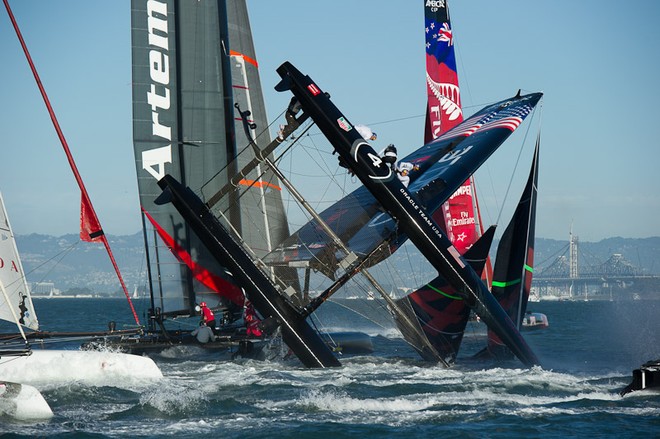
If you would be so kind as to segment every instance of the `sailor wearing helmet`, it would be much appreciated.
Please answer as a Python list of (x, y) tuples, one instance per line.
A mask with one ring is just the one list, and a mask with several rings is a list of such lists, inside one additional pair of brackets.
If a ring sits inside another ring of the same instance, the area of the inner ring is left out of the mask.
[(355, 128), (358, 132), (365, 140), (369, 140), (373, 141), (377, 139), (377, 134), (371, 130), (372, 129), (365, 125), (357, 124), (359, 125), (355, 125)]
[(197, 310), (201, 313), (202, 321), (204, 324), (212, 329), (214, 334), (216, 333), (216, 322), (214, 314), (211, 310), (207, 305), (206, 302), (201, 302), (197, 308)]
[(397, 163), (397, 152), (396, 148), (393, 144), (389, 144), (380, 154), (383, 161), (390, 166), (404, 186), (407, 187), (410, 181), (409, 173), (420, 168), (418, 166), (408, 162), (401, 161)]

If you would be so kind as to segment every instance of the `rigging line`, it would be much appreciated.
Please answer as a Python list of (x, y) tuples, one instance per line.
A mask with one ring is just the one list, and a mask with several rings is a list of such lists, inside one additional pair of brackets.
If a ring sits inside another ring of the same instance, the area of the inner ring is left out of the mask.
[[(234, 159), (228, 162), (223, 166), (214, 174), (208, 179), (206, 183), (202, 184), (200, 190), (203, 190), (206, 186), (208, 184), (226, 170), (237, 160), (239, 156), (245, 152), (246, 150), (251, 149), (251, 145), (248, 138), (248, 141), (241, 149), (237, 151), (236, 156)], [(271, 127), (274, 121), (263, 130), (256, 137), (259, 138), (265, 131)], [(277, 117), (279, 120), (286, 111), (286, 109), (280, 113)]]
[(50, 258), (38, 265), (28, 272), (25, 273), (25, 277), (27, 281), (27, 275), (34, 273), (39, 269), (49, 263), (56, 260), (56, 262), (41, 278), (39, 282), (43, 281), (43, 279), (55, 269), (58, 265), (68, 254), (72, 252), (74, 248), (78, 246), (82, 241), (76, 241), (69, 247), (64, 249)]
[[(318, 169), (324, 171), (325, 175), (311, 175), (299, 173), (290, 170), (290, 174), (310, 178), (324, 178), (329, 177), (333, 183), (335, 183), (342, 196), (346, 196), (349, 191), (347, 190), (348, 182), (346, 176), (350, 174), (346, 172), (341, 173), (342, 169), (338, 167), (331, 167), (323, 156), (334, 156), (334, 154), (327, 151), (327, 147), (320, 148), (314, 143), (314, 139), (309, 136), (307, 136), (312, 144), (312, 146), (300, 145), (317, 166)], [(314, 202), (319, 206), (324, 203), (329, 205), (334, 203), (337, 199), (326, 201), (323, 197)], [(319, 156), (320, 161), (314, 158), (310, 151), (315, 151)], [(344, 176), (343, 183), (340, 183), (337, 178), (340, 175)], [(326, 195), (330, 190), (330, 186), (325, 186), (326, 190), (323, 195)], [(355, 189), (354, 187), (351, 191)]]
[[(372, 310), (383, 312), (383, 316), (388, 316), (392, 319), (394, 319), (393, 311), (381, 295), (377, 295), (367, 284), (367, 279), (363, 277), (357, 277), (351, 278), (351, 282), (354, 287), (365, 294), (366, 298), (362, 299), (357, 299), (365, 306)], [(377, 324), (383, 328), (385, 328), (385, 326), (376, 322), (365, 315), (363, 317), (372, 322)]]
[[(454, 46), (454, 56), (459, 59), (460, 64), (461, 68), (461, 75), (456, 74), (462, 79), (458, 82), (461, 98), (461, 110), (464, 114), (465, 109), (470, 107), (464, 105), (465, 100), (462, 95), (467, 94), (468, 99), (472, 102), (472, 95), (470, 85), (470, 81), (468, 77), (468, 71), (465, 67), (463, 60), (461, 46), (460, 32), (457, 34), (451, 34), (454, 41), (453, 48)], [(465, 88), (467, 93), (462, 93)]]
[[(237, 185), (237, 188), (239, 191), (237, 201), (245, 195), (251, 187), (252, 188), (263, 177), (269, 168), (269, 166), (263, 166), (263, 169), (260, 174), (258, 174), (256, 179), (255, 179), (241, 192)], [(291, 144), (287, 146), (280, 156), (271, 161), (275, 164), (296, 144), (301, 137), (297, 137)], [(224, 216), (231, 207), (231, 205), (224, 210), (219, 212)], [(310, 124), (303, 132), (303, 134), (309, 130), (312, 125)]]
[(345, 309), (346, 310), (351, 312), (378, 326), (383, 329), (387, 329), (386, 327), (379, 322), (373, 319), (365, 314), (360, 312), (353, 308), (339, 302), (335, 299), (328, 299), (328, 302), (330, 302)]
[(422, 273), (418, 273), (418, 272), (414, 267), (412, 263), (411, 257), (410, 246), (405, 244), (407, 244), (408, 243), (404, 243), (404, 245), (400, 246), (399, 251), (401, 251), (403, 247), (405, 254), (405, 256), (408, 261), (410, 269), (410, 271), (413, 275), (413, 282), (415, 282), (415, 285), (420, 285), (421, 281), (417, 278)]
[[(330, 181), (335, 184), (335, 185), (341, 192), (342, 197), (347, 195), (345, 189), (338, 181), (336, 177), (338, 175), (335, 173), (328, 173), (328, 169), (325, 169), (326, 177), (330, 178)], [(318, 207), (326, 197), (326, 196), (331, 189), (330, 185), (327, 184), (323, 186), (325, 190), (320, 194), (319, 199), (315, 208)], [(308, 153), (308, 155), (314, 162), (318, 166), (321, 171), (323, 168), (319, 163), (312, 155)], [(327, 168), (327, 162), (322, 162), (326, 166)], [(338, 200), (334, 200), (333, 203), (336, 201)]]

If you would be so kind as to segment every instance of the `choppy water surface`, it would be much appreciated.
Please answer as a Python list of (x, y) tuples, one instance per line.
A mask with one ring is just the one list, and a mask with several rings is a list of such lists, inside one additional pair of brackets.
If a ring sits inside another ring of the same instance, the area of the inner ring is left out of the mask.
[[(466, 361), (449, 370), (423, 363), (391, 328), (378, 326), (364, 320), (359, 323), (344, 308), (329, 304), (318, 322), (334, 329), (364, 330), (374, 336), (375, 354), (342, 358), (343, 367), (329, 370), (307, 370), (292, 362), (218, 362), (212, 355), (194, 347), (176, 348), (154, 358), (166, 377), (157, 384), (126, 383), (115, 387), (71, 384), (60, 386), (43, 385), (39, 388), (56, 415), (50, 422), (24, 423), (0, 418), (0, 432), (22, 436), (103, 437), (197, 437), (205, 434), (217, 437), (405, 437), (435, 437), (439, 434), (467, 438), (566, 437), (657, 437), (660, 431), (660, 393), (636, 392), (621, 398), (617, 392), (629, 382), (632, 370), (648, 360), (660, 357), (660, 301), (634, 302), (574, 302), (530, 304), (530, 309), (548, 314), (551, 328), (525, 335), (544, 366), (525, 370), (516, 363), (491, 369)], [(103, 318), (123, 315), (125, 304), (118, 300), (40, 300), (35, 303), (41, 319), (51, 331), (66, 323), (64, 315), (87, 315), (90, 321), (78, 319), (79, 330), (104, 326)], [(472, 328), (465, 338), (465, 354), (480, 347), (482, 341), (480, 328)]]

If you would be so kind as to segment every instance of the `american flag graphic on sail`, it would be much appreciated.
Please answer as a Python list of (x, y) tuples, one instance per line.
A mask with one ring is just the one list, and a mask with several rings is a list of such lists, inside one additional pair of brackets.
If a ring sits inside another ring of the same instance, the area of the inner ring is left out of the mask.
[(499, 128), (505, 128), (514, 131), (521, 124), (524, 119), (533, 109), (528, 105), (518, 106), (512, 109), (506, 108), (504, 110), (494, 114), (490, 113), (485, 117), (478, 114), (473, 116), (467, 120), (463, 127), (459, 130), (454, 130), (444, 133), (434, 141), (441, 141), (450, 138), (465, 136), (469, 136), (478, 131), (484, 131)]

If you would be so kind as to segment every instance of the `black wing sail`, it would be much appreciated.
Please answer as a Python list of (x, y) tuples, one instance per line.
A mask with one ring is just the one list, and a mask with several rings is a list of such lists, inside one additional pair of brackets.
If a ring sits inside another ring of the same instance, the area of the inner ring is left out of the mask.
[[(540, 139), (537, 139), (533, 160), (528, 180), (513, 216), (502, 236), (497, 251), (493, 275), (492, 292), (502, 307), (520, 330), (525, 313), (531, 288), (533, 269), (536, 207), (537, 194)], [(512, 355), (496, 334), (489, 330), (488, 335), (488, 352), (498, 358)]]
[[(164, 313), (194, 313), (195, 302), (203, 294), (205, 300), (227, 301), (242, 307), (244, 298), (241, 290), (190, 229), (172, 204), (156, 205), (154, 200), (162, 192), (156, 183), (167, 173), (207, 199), (225, 186), (240, 167), (254, 156), (236, 105), (243, 111), (249, 111), (251, 134), (260, 145), (269, 143), (268, 127), (245, 0), (224, 1), (170, 0), (132, 0), (133, 130), (138, 186), (143, 219), (151, 289)], [(242, 197), (235, 190), (213, 205), (213, 214), (227, 218), (231, 225), (259, 255), (265, 254), (289, 234), (277, 178), (261, 170), (248, 175), (240, 185)]]

